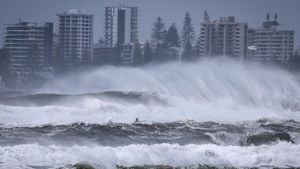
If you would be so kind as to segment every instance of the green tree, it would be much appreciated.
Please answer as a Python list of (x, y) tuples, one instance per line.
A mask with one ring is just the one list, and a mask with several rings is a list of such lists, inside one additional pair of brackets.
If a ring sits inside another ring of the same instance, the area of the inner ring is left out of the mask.
[(165, 38), (166, 34), (165, 24), (161, 18), (159, 16), (154, 23), (153, 25), (151, 37), (152, 38), (152, 42), (156, 44), (159, 43), (163, 43), (165, 42)]
[(196, 42), (193, 48), (193, 57), (195, 58), (199, 58), (200, 56), (201, 42), (201, 38), (200, 35)]
[(192, 55), (192, 44), (194, 43), (195, 39), (195, 34), (193, 25), (192, 20), (189, 13), (187, 12), (186, 12), (183, 25), (182, 35), (181, 39), (182, 41), (182, 45), (184, 49), (183, 50), (182, 59), (185, 60), (192, 60), (193, 56)]
[(166, 60), (167, 56), (167, 52), (166, 45), (162, 43), (157, 43), (155, 47), (154, 53), (155, 55), (155, 60), (161, 60), (159, 61)]
[(167, 32), (166, 38), (166, 42), (168, 47), (179, 47), (180, 45), (179, 37), (176, 25), (174, 22), (169, 28)]
[(186, 43), (185, 46), (182, 47), (184, 47), (182, 55), (182, 60), (191, 61), (193, 58), (193, 50), (192, 52), (193, 48), (193, 47), (191, 43)]
[(167, 55), (166, 38), (167, 32), (165, 28), (165, 24), (161, 18), (159, 17), (158, 17), (155, 22), (152, 31), (153, 31), (151, 36), (152, 38), (152, 42), (155, 47), (154, 52), (154, 56), (155, 60), (166, 60), (166, 59), (168, 56)]
[(152, 49), (150, 44), (147, 40), (146, 43), (144, 45), (144, 63), (147, 63), (145, 64), (152, 62), (154, 60), (153, 55)]

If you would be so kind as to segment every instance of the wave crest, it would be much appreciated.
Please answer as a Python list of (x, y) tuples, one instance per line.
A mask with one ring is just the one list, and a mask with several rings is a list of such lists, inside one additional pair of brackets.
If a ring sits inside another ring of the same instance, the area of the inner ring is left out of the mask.
[(2, 158), (0, 162), (0, 166), (4, 168), (11, 168), (20, 169), (29, 168), (27, 165), (29, 164), (33, 166), (52, 166), (55, 168), (63, 167), (67, 164), (75, 164), (79, 162), (84, 161), (96, 166), (103, 166), (106, 168), (116, 168), (116, 165), (128, 166), (141, 165), (160, 165), (179, 166), (183, 167), (193, 165), (209, 165), (219, 167), (231, 167), (231, 166), (240, 168), (245, 167), (278, 167), (282, 168), (287, 167), (300, 167), (300, 146), (284, 142), (281, 142), (277, 144), (270, 146), (269, 145), (243, 147), (237, 146), (219, 146), (210, 144), (202, 145), (194, 145), (194, 144), (182, 146), (178, 145), (162, 144), (150, 145), (132, 145), (121, 147), (81, 146), (64, 147), (52, 145), (53, 146), (43, 146), (35, 144), (20, 145), (14, 146), (0, 147), (0, 154), (3, 154)]
[[(15, 119), (21, 120), (17, 123), (34, 123), (39, 124), (58, 123), (62, 122), (68, 124), (76, 122), (99, 123), (109, 121), (131, 123), (137, 118), (151, 122), (169, 122), (181, 120), (210, 121), (235, 122), (249, 120), (255, 120), (263, 118), (288, 119), (300, 120), (300, 84), (292, 74), (277, 68), (264, 67), (257, 65), (248, 65), (228, 59), (207, 59), (194, 63), (171, 63), (147, 67), (139, 68), (104, 67), (54, 79), (38, 90), (39, 95), (35, 95), (35, 101), (45, 101), (38, 107), (32, 107), (0, 106), (0, 123), (16, 123)], [(98, 94), (107, 91), (120, 91), (115, 93), (110, 93), (109, 99), (98, 98)], [(34, 118), (29, 121), (25, 116), (32, 116), (34, 113)], [(51, 104), (51, 100), (55, 100), (55, 104)], [(87, 93), (97, 93), (91, 96)], [(70, 98), (65, 100), (59, 98)], [(38, 96), (43, 96), (40, 100)], [(55, 119), (50, 117), (55, 115)], [(51, 93), (46, 95), (42, 93)], [(22, 104), (18, 106), (27, 106)], [(8, 114), (5, 112), (13, 112)]]

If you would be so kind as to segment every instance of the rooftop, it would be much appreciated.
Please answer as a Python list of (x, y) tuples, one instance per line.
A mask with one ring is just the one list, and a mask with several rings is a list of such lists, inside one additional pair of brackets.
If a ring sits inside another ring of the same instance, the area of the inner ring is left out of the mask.
[(86, 15), (93, 16), (90, 14), (86, 13), (86, 11), (82, 9), (71, 9), (67, 11), (66, 11), (61, 14), (58, 14), (58, 16), (65, 15)]

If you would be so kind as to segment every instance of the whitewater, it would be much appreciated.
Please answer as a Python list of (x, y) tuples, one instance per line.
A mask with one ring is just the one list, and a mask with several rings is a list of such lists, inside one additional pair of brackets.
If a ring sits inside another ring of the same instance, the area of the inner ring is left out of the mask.
[(300, 102), (300, 83), (296, 75), (275, 66), (268, 66), (250, 63), (244, 63), (224, 57), (210, 59), (204, 59), (195, 63), (174, 62), (157, 65), (149, 65), (137, 68), (107, 66), (56, 77), (37, 89), (28, 91), (2, 91), (0, 97), (0, 168), (71, 168), (75, 163), (86, 162), (97, 168), (115, 168), (120, 165), (125, 167), (151, 165), (165, 165), (175, 167), (190, 167), (195, 168), (199, 165), (205, 165), (219, 167), (262, 167), (266, 168), (281, 167), (300, 167)]

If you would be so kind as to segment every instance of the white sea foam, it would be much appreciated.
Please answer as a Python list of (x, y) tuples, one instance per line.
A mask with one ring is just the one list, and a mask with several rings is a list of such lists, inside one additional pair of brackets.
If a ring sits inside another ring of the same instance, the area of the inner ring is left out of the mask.
[(82, 93), (108, 91), (133, 91), (157, 93), (168, 104), (162, 104), (125, 103), (114, 99), (105, 100), (93, 97), (86, 97), (71, 104), (62, 102), (58, 106), (35, 107), (24, 107), (0, 106), (0, 123), (7, 125), (18, 125), (27, 124), (31, 125), (50, 124), (63, 124), (77, 122), (100, 123), (109, 121), (131, 123), (137, 117), (142, 120), (153, 122), (165, 122), (181, 120), (212, 121), (232, 122), (248, 120), (256, 120), (262, 118), (287, 119), (292, 119), (300, 121), (300, 106), (299, 102), (300, 98), (300, 85), (294, 76), (287, 72), (276, 68), (270, 68), (254, 65), (247, 65), (234, 61), (226, 59), (215, 59), (211, 60), (205, 60), (195, 63), (170, 63), (162, 65), (139, 68), (129, 68), (105, 67), (58, 78), (48, 83), (37, 91), (40, 93), (60, 93), (64, 94), (73, 93)]
[(233, 123), (242, 121), (257, 120), (263, 118), (273, 118), (283, 120), (293, 119), (299, 121), (300, 117), (298, 112), (268, 109), (264, 108), (256, 108), (239, 107), (235, 108), (221, 107), (214, 107), (214, 104), (204, 105), (193, 103), (199, 107), (191, 107), (191, 104), (184, 105), (171, 107), (153, 106), (149, 107), (144, 105), (133, 105), (129, 106), (117, 104), (113, 106), (102, 105), (97, 102), (92, 102), (92, 98), (88, 105), (91, 104), (94, 106), (88, 107), (62, 107), (56, 106), (34, 107), (22, 107), (0, 106), (0, 124), (7, 126), (38, 126), (48, 124), (57, 125), (64, 124), (68, 124), (80, 122), (86, 123), (101, 124), (110, 122), (127, 123), (132, 123), (137, 116), (141, 121), (148, 122), (167, 122), (191, 120), (202, 122), (203, 121), (211, 121), (229, 123)]
[(0, 164), (1, 168), (25, 169), (27, 165), (36, 166), (48, 166), (59, 167), (68, 164), (74, 164), (83, 161), (89, 162), (94, 165), (100, 165), (106, 168), (113, 168), (117, 165), (131, 166), (136, 165), (158, 165), (185, 166), (203, 164), (207, 165), (220, 166), (251, 167), (273, 166), (282, 167), (292, 166), (296, 167), (300, 167), (300, 146), (284, 142), (281, 142), (275, 145), (268, 145), (244, 147), (236, 146), (219, 146), (210, 144), (206, 145), (189, 145), (183, 146), (166, 144), (146, 145), (131, 145), (123, 147), (82, 146), (62, 147), (53, 145), (51, 146), (43, 146), (35, 144), (20, 145), (5, 147), (0, 147)]

